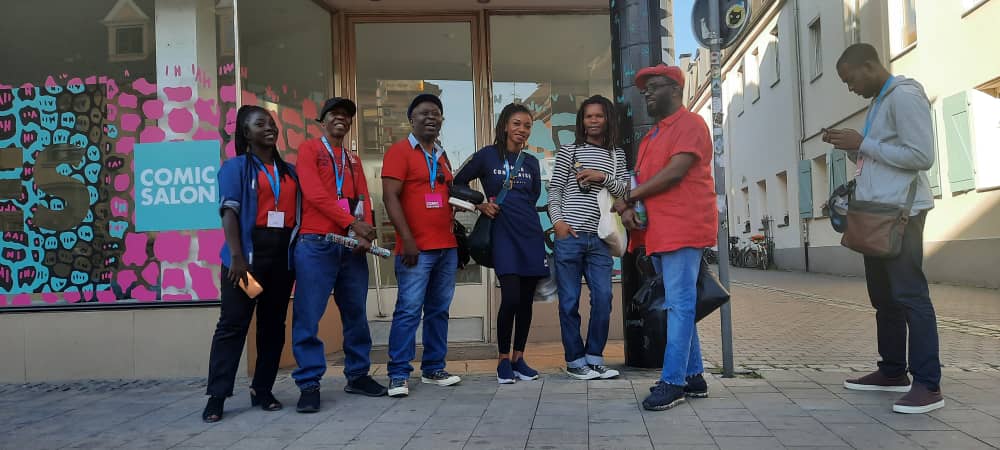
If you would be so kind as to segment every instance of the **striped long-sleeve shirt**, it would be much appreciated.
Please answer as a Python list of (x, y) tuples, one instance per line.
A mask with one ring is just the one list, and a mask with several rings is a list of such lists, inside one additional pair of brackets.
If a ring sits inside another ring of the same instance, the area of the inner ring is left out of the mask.
[[(598, 203), (598, 194), (602, 188), (607, 188), (614, 198), (623, 198), (629, 186), (629, 178), (626, 166), (625, 152), (619, 148), (614, 149), (614, 155), (607, 149), (585, 143), (580, 145), (572, 144), (562, 146), (558, 151), (548, 191), (549, 195), (548, 212), (552, 222), (564, 221), (578, 232), (597, 232), (601, 213)], [(583, 169), (594, 169), (609, 175), (603, 185), (592, 185), (587, 193), (581, 192), (575, 177), (577, 173), (573, 166), (579, 162)]]

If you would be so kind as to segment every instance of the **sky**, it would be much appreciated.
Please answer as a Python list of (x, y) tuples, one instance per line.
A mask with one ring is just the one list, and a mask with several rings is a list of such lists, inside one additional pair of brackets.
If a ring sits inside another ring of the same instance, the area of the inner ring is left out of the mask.
[(692, 6), (695, 0), (674, 0), (674, 20), (675, 42), (675, 53), (679, 60), (679, 55), (685, 53), (689, 53), (693, 54), (699, 46), (695, 40), (691, 28), (691, 14)]

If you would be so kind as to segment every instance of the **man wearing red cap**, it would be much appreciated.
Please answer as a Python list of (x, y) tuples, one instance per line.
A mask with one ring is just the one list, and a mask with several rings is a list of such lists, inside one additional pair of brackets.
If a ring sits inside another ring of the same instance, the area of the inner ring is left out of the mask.
[[(645, 242), (647, 254), (652, 255), (655, 267), (662, 276), (665, 290), (665, 308), (668, 312), (667, 340), (661, 377), (642, 404), (647, 410), (666, 410), (682, 402), (687, 397), (706, 397), (709, 389), (702, 375), (703, 370), (701, 354), (695, 323), (696, 286), (703, 249), (715, 245), (718, 222), (711, 169), (712, 157), (712, 143), (706, 123), (700, 116), (685, 109), (682, 103), (684, 78), (680, 68), (661, 64), (640, 70), (634, 81), (645, 97), (647, 113), (659, 120), (641, 141), (635, 167), (639, 186), (629, 192), (625, 200), (617, 202), (616, 207), (626, 226), (633, 230), (632, 249)], [(648, 212), (648, 224), (638, 223), (633, 205), (641, 199)]]

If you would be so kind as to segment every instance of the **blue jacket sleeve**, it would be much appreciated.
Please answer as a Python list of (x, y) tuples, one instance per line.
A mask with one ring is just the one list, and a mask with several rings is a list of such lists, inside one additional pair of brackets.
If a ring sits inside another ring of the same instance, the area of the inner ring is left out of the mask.
[(219, 212), (221, 216), (225, 209), (232, 209), (238, 216), (241, 208), (243, 183), (242, 169), (245, 162), (242, 157), (236, 157), (228, 160), (223, 163), (219, 171), (217, 178), (220, 200), (220, 208)]
[(482, 174), (481, 165), (482, 158), (480, 154), (484, 151), (481, 149), (474, 154), (461, 168), (457, 174), (455, 174), (453, 182), (456, 185), (468, 187), (470, 182), (475, 179), (480, 178)]

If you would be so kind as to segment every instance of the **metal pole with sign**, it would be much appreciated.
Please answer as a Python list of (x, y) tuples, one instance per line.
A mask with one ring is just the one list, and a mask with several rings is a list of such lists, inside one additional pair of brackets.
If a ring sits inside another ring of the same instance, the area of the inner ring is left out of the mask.
[[(719, 252), (719, 277), (723, 285), (729, 290), (730, 284), (729, 261), (729, 230), (728, 211), (725, 178), (725, 154), (723, 130), (723, 116), (721, 81), (721, 50), (735, 43), (746, 29), (749, 22), (750, 13), (749, 2), (745, 0), (698, 0), (693, 7), (692, 22), (692, 29), (698, 42), (703, 46), (709, 48), (713, 145), (714, 155), (715, 183), (719, 216), (718, 244)], [(733, 339), (731, 303), (727, 302), (720, 309), (724, 377), (734, 377)]]

